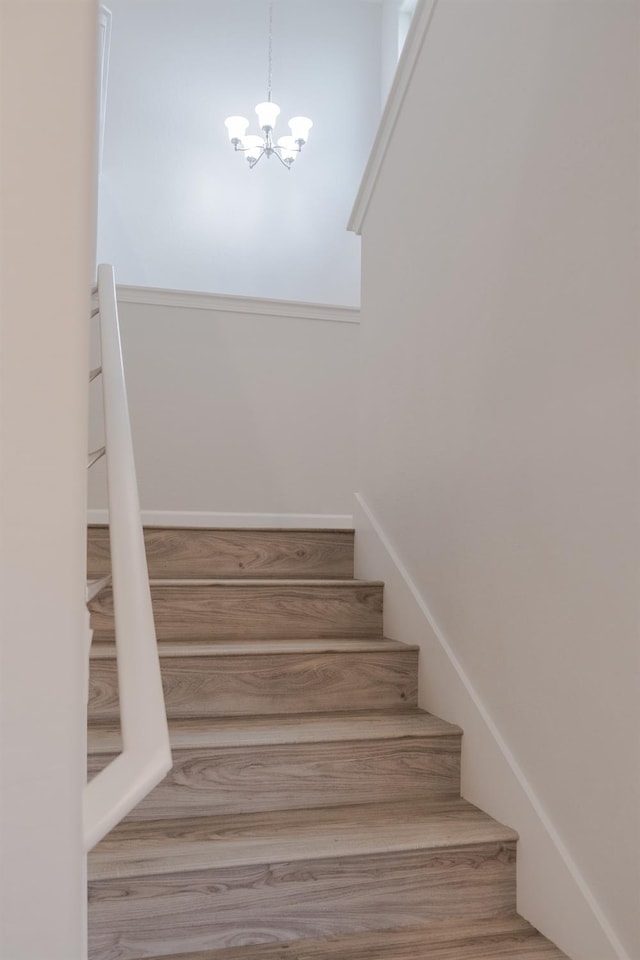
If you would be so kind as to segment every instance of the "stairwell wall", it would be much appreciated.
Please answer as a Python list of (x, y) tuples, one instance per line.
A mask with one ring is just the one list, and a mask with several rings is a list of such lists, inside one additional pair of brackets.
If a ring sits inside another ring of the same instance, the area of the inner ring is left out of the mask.
[(0, 670), (0, 956), (9, 960), (81, 960), (86, 956), (86, 894), (82, 810), (83, 787), (86, 780), (86, 703), (88, 618), (85, 605), (88, 328), (95, 182), (95, 53), (98, 6), (90, 0), (59, 3), (4, 0), (0, 7), (0, 202), (1, 206), (0, 309), (1, 328), (0, 375), (0, 611), (2, 644)]
[[(223, 526), (350, 526), (355, 475), (356, 384), (354, 373), (359, 329), (358, 310), (320, 305), (167, 292), (129, 288), (121, 292), (119, 307), (124, 358), (142, 510), (145, 523)], [(101, 522), (107, 497), (102, 466), (91, 471), (90, 517)], [(97, 382), (92, 409), (92, 444), (100, 446), (100, 390)]]
[[(452, 685), (451, 660), (435, 658), (436, 625), (543, 812), (574, 868), (569, 879), (558, 872), (558, 844), (541, 842), (528, 801), (513, 788), (507, 764), (467, 752), (466, 794), (522, 831), (520, 910), (577, 960), (640, 957), (637, 909), (640, 798), (637, 759), (640, 722), (637, 578), (639, 560), (638, 373), (640, 104), (638, 4), (619, 0), (608, 3), (537, 0), (439, 0), (364, 221), (358, 490), (433, 618), (399, 640), (421, 637), (428, 675), (424, 705), (442, 711), (437, 683)], [(402, 629), (400, 582), (387, 585), (388, 627)], [(456, 699), (445, 717), (464, 725), (480, 720)], [(383, 564), (364, 560), (360, 552), (359, 574), (386, 576)], [(372, 538), (370, 521), (357, 514), (358, 536)], [(577, 896), (562, 895), (573, 882)]]

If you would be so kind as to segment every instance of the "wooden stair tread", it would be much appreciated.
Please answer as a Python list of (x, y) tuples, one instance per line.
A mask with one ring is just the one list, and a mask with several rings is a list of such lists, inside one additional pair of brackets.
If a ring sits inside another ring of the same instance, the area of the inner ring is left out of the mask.
[(201, 578), (154, 578), (149, 580), (151, 587), (171, 587), (182, 588), (193, 587), (216, 588), (240, 587), (244, 590), (267, 587), (274, 590), (290, 587), (295, 588), (308, 587), (312, 588), (331, 587), (347, 588), (355, 586), (362, 587), (384, 587), (384, 582), (377, 580), (367, 580), (351, 578), (219, 578), (212, 579)]
[[(170, 720), (169, 724), (174, 766), (164, 779), (127, 817), (137, 821), (219, 816), (264, 811), (406, 800), (443, 799), (459, 797), (461, 730), (414, 708), (384, 709), (381, 705), (359, 711), (307, 712), (305, 707), (287, 714), (237, 716)], [(91, 780), (121, 749), (120, 729), (114, 723), (89, 727), (88, 775)]]
[[(183, 640), (159, 640), (158, 646), (161, 657), (210, 656), (241, 656), (267, 654), (289, 654), (293, 655), (319, 653), (405, 652), (409, 650), (418, 650), (417, 646), (381, 637), (298, 639), (290, 638), (259, 640), (249, 639), (217, 640), (213, 636), (211, 639)], [(115, 642), (109, 633), (95, 631), (90, 656), (95, 659), (112, 659), (115, 655)]]
[(163, 958), (149, 958), (149, 960), (567, 960), (567, 956), (520, 916), (484, 919), (436, 921), (426, 926), (392, 930), (379, 930), (319, 939), (290, 941), (285, 943), (267, 943), (193, 952), (188, 954), (172, 954)]
[[(338, 742), (400, 738), (449, 737), (463, 735), (460, 728), (425, 712), (417, 711), (399, 713), (368, 711), (342, 713), (251, 717), (172, 720), (169, 725), (172, 747), (176, 749), (184, 748), (219, 747)], [(88, 742), (88, 754), (117, 753), (121, 751), (121, 739), (118, 725), (105, 725), (89, 727)]]
[(248, 865), (371, 855), (465, 847), (473, 845), (515, 843), (518, 833), (496, 821), (463, 799), (444, 801), (408, 801), (268, 812), (264, 813), (156, 821), (127, 822), (120, 825), (99, 844), (89, 856), (89, 879), (93, 881), (116, 878), (151, 876)]
[[(224, 642), (207, 638), (200, 640), (160, 641), (159, 649), (167, 713), (171, 719), (292, 714), (312, 714), (337, 711), (412, 709), (417, 706), (417, 649), (398, 644), (389, 645), (380, 638), (359, 643), (352, 640), (337, 640), (281, 642), (256, 639), (250, 644), (239, 638)], [(93, 723), (116, 723), (119, 716), (117, 669), (114, 644), (94, 645), (91, 658), (89, 716)]]

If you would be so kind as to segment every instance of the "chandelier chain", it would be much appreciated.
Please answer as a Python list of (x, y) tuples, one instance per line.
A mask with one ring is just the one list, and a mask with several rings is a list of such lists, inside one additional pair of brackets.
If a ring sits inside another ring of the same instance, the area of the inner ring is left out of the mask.
[(273, 30), (273, 0), (270, 0), (269, 7), (269, 25), (268, 48), (268, 95), (267, 100), (271, 103), (272, 97), (272, 58)]

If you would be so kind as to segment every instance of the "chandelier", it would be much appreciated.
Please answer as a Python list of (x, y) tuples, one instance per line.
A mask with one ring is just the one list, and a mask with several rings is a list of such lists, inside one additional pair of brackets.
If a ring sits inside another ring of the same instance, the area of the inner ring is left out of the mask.
[(280, 107), (271, 100), (272, 86), (272, 48), (273, 0), (269, 2), (268, 70), (267, 100), (257, 105), (255, 109), (262, 135), (247, 134), (249, 122), (244, 116), (230, 116), (225, 121), (231, 143), (235, 151), (244, 153), (251, 169), (265, 156), (269, 159), (275, 155), (285, 167), (289, 170), (307, 141), (312, 122), (308, 117), (298, 116), (291, 119), (288, 123), (291, 133), (280, 137), (275, 143), (273, 134)]

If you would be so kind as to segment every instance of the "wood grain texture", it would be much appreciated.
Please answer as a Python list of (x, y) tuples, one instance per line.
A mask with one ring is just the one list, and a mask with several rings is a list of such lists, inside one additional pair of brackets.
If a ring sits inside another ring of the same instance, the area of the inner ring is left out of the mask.
[[(235, 638), (258, 639), (295, 637), (302, 638), (355, 637), (382, 636), (382, 584), (363, 581), (219, 581), (152, 582), (152, 597), (157, 639)], [(111, 588), (107, 588), (90, 603), (92, 629), (100, 631), (113, 631), (113, 602)]]
[[(428, 960), (565, 960), (564, 955), (515, 914), (515, 833), (459, 797), (461, 730), (417, 709), (417, 649), (382, 637), (382, 584), (353, 580), (353, 533), (348, 531), (180, 530), (154, 527), (145, 533), (162, 670), (175, 766), (167, 777), (89, 856), (89, 923), (91, 960)], [(111, 590), (106, 589), (91, 602), (94, 635), (90, 674), (89, 776), (97, 772), (121, 749)], [(101, 576), (109, 567), (107, 529), (93, 527), (89, 537), (90, 575)]]
[(529, 960), (567, 960), (566, 955), (540, 934), (520, 916), (469, 920), (458, 918), (454, 921), (436, 921), (426, 926), (352, 934), (320, 939), (291, 941), (284, 943), (271, 943), (171, 955), (164, 960), (428, 960)]
[(481, 844), (436, 851), (419, 851), (228, 867), (214, 867), (194, 873), (116, 879), (89, 883), (89, 945), (91, 960), (130, 960), (147, 956), (274, 941), (331, 936), (335, 934), (425, 924), (451, 917), (481, 918), (514, 913), (515, 850), (513, 844)]
[[(276, 810), (404, 799), (453, 798), (459, 794), (460, 760), (460, 734), (444, 735), (436, 722), (436, 735), (431, 736), (431, 719), (426, 714), (421, 735), (415, 732), (422, 716), (392, 716), (386, 725), (397, 730), (396, 737), (376, 738), (375, 728), (384, 729), (384, 716), (367, 714), (366, 719), (353, 714), (343, 718), (297, 716), (279, 729), (289, 732), (291, 739), (268, 742), (268, 721), (261, 719), (257, 736), (245, 728), (242, 743), (229, 742), (233, 723), (222, 721), (221, 738), (199, 721), (192, 737), (185, 722), (172, 731), (173, 770), (129, 815), (129, 819), (153, 819)], [(101, 752), (99, 729), (93, 733), (88, 768), (90, 778), (109, 763), (113, 753)], [(107, 742), (115, 747), (120, 741), (116, 731), (111, 731)], [(348, 726), (352, 726), (359, 739), (348, 740)], [(407, 736), (402, 736), (403, 720), (407, 719)], [(307, 726), (307, 736), (298, 735)]]
[[(259, 640), (247, 640), (239, 637), (228, 641), (223, 640), (203, 639), (182, 641), (178, 640), (160, 641), (158, 645), (162, 658), (182, 657), (186, 654), (205, 657), (210, 656), (233, 656), (262, 655), (266, 653), (285, 653), (289, 654), (304, 653), (378, 652), (387, 651), (397, 652), (411, 650), (418, 653), (419, 648), (415, 645), (407, 644), (379, 637), (364, 638), (337, 637), (320, 639), (308, 638), (287, 638)], [(115, 643), (111, 633), (95, 632), (91, 653), (92, 659), (111, 659), (115, 654)]]
[[(212, 747), (255, 747), (282, 744), (296, 744), (378, 739), (457, 737), (462, 735), (462, 729), (420, 709), (412, 709), (401, 713), (374, 711), (347, 711), (304, 715), (256, 716), (172, 721), (169, 726), (171, 744), (174, 749)], [(88, 728), (88, 754), (115, 754), (121, 751), (121, 739), (117, 725), (101, 725)]]
[[(286, 646), (279, 652), (270, 652), (278, 645), (271, 644), (268, 651), (230, 654), (216, 653), (214, 645), (209, 645), (208, 655), (192, 655), (188, 643), (181, 644), (182, 649), (165, 657), (160, 644), (161, 666), (167, 712), (170, 719), (260, 714), (313, 713), (345, 710), (394, 709), (417, 706), (417, 650), (398, 645), (392, 650), (370, 648), (362, 652), (350, 652), (348, 641), (342, 641), (342, 651), (305, 653), (301, 643), (296, 643), (297, 652), (288, 652)], [(116, 722), (119, 717), (116, 659), (92, 656), (90, 667), (89, 722)]]
[(512, 915), (515, 911), (515, 834), (460, 800), (433, 804), (370, 804), (357, 807), (185, 820), (177, 822), (123, 824), (98, 846), (90, 858), (90, 945), (93, 960), (131, 960), (136, 957), (234, 946), (423, 924), (458, 916), (468, 919)]
[[(211, 529), (146, 527), (144, 533), (149, 575), (153, 578), (220, 578), (224, 577), (323, 578), (352, 578), (354, 533), (347, 530), (287, 530)], [(90, 578), (98, 578), (110, 572), (110, 556), (108, 528), (104, 526), (90, 526), (88, 532), (88, 569)]]
[(514, 843), (518, 835), (460, 797), (452, 800), (407, 801), (267, 812), (251, 814), (121, 823), (92, 852), (89, 859), (89, 878), (97, 880), (113, 878), (157, 876), (164, 873), (207, 869), (213, 862), (218, 866), (240, 866), (284, 860), (291, 861), (317, 859), (340, 855), (348, 857), (380, 853), (446, 849), (468, 845)]

